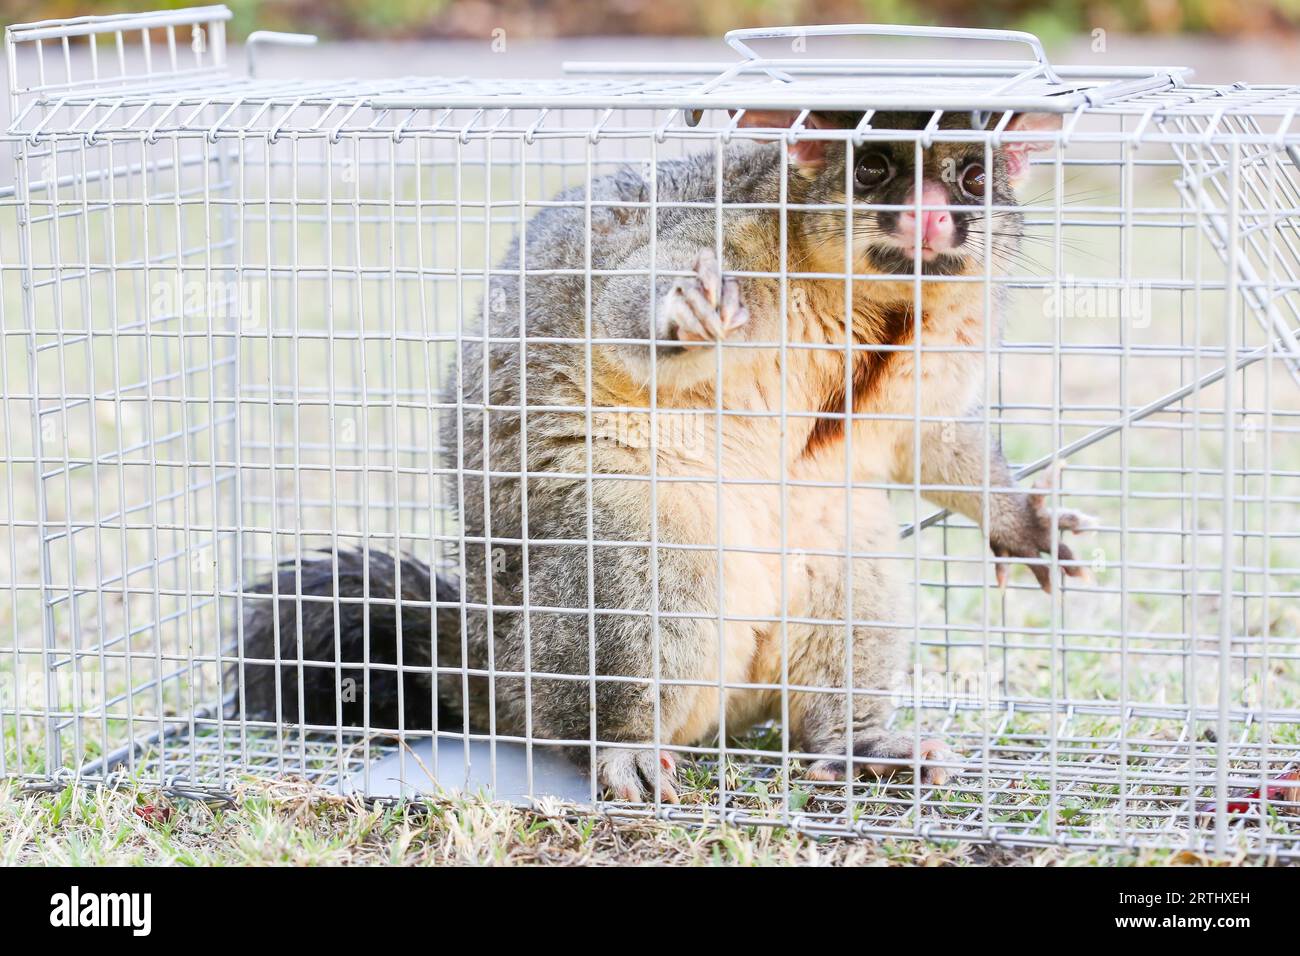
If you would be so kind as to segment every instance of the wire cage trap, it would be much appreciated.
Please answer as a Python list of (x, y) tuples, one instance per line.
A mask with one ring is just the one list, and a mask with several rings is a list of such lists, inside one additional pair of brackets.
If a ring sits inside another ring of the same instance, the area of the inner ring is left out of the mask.
[[(234, 74), (225, 63), (224, 7), (25, 24), (8, 29), (12, 180), (0, 183), (0, 391), (4, 399), (0, 549), (0, 774), (37, 788), (128, 779), (190, 795), (220, 795), (245, 774), (291, 774), (368, 797), (477, 786), (523, 801), (552, 796), (608, 814), (797, 827), (812, 833), (1300, 854), (1300, 520), (1300, 235), (1300, 86), (1196, 86), (1185, 68), (1054, 67), (1029, 34), (861, 26), (730, 33), (734, 63), (571, 63), (563, 80), (261, 80)], [(821, 34), (943, 37), (1028, 58), (926, 60), (815, 56)], [(1032, 501), (1048, 519), (1044, 550), (993, 554), (1000, 500)], [(976, 435), (974, 472), (931, 467), (961, 435)], [(250, 702), (258, 680), (273, 687), (269, 712)], [(1058, 516), (1091, 515), (1086, 537)], [(259, 626), (275, 636), (261, 651), (248, 643)], [(997, 587), (1003, 557), (1023, 566)], [(949, 304), (959, 332), (937, 332)], [(383, 647), (393, 624), (415, 635)], [(1004, 448), (1008, 474), (983, 449)], [(305, 578), (329, 566), (315, 595)]]

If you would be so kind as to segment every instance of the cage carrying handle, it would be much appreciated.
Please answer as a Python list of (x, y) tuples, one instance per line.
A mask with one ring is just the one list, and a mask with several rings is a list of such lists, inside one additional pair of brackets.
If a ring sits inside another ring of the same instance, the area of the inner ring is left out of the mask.
[[(800, 39), (812, 36), (887, 36), (920, 38), (973, 40), (1025, 44), (1031, 49), (1034, 59), (1004, 85), (1002, 91), (1039, 75), (1052, 85), (1064, 83), (1048, 59), (1041, 40), (1034, 34), (1023, 31), (990, 29), (881, 24), (833, 24), (803, 26), (748, 28), (729, 31), (724, 37), (725, 42), (743, 58), (703, 85), (699, 92), (708, 93), (743, 72), (758, 69), (777, 81), (788, 83), (795, 79), (781, 67), (805, 67), (818, 65), (817, 58), (775, 58), (762, 56), (749, 45), (749, 41), (769, 39)], [(701, 112), (688, 110), (683, 112), (686, 124), (693, 127), (699, 123)], [(972, 125), (981, 129), (989, 119), (986, 114), (972, 113)], [(853, 61), (867, 68), (874, 61), (864, 58)], [(918, 73), (923, 64), (917, 63)], [(998, 61), (1004, 67), (1007, 61)]]
[(1023, 31), (991, 29), (882, 24), (832, 24), (803, 26), (748, 28), (729, 31), (724, 37), (726, 43), (747, 59), (737, 67), (760, 65), (774, 78), (790, 81), (791, 77), (771, 65), (772, 61), (763, 57), (749, 46), (747, 41), (767, 39), (797, 39), (812, 36), (880, 36), (991, 41), (1020, 43), (1029, 46), (1035, 58), (1038, 73), (1051, 83), (1061, 83), (1047, 56), (1041, 40), (1034, 34)]

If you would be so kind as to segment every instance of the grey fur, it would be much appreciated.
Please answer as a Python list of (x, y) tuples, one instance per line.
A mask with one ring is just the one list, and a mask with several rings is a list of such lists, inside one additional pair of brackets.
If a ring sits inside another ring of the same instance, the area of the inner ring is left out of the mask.
[[(618, 208), (599, 204), (716, 200), (717, 155), (705, 152), (658, 165), (655, 184), (631, 166), (591, 182), (591, 207), (582, 187), (557, 196), (571, 205), (546, 208), (531, 218), (503, 258), (486, 297), (486, 330), (467, 324), (456, 370), (461, 413), (442, 416), (442, 444), (463, 450), (464, 470), (448, 487), (453, 499), (463, 492), (465, 630), (461, 630), (454, 586), (440, 581), (437, 598), (449, 605), (431, 616), (428, 570), (412, 560), (402, 565), (404, 663), (430, 664), (430, 624), (437, 624), (437, 666), (494, 673), (470, 678), (468, 702), (460, 673), (441, 673), (437, 697), (477, 728), (538, 739), (581, 741), (591, 738), (593, 673), (596, 737), (605, 745), (650, 743), (655, 739), (656, 714), (665, 731), (693, 706), (695, 688), (651, 683), (657, 659), (661, 679), (700, 679), (719, 653), (716, 557), (662, 545), (652, 567), (651, 538), (715, 541), (712, 529), (688, 527), (692, 515), (663, 514), (652, 529), (650, 482), (651, 464), (650, 447), (594, 429), (586, 410), (649, 406), (652, 377), (662, 401), (710, 409), (719, 361), (728, 377), (745, 367), (679, 337), (678, 307), (707, 311), (705, 299), (721, 300), (751, 341), (774, 342), (781, 336), (778, 284), (765, 279), (710, 281), (700, 250), (714, 249), (719, 233), (712, 209)], [(812, 559), (805, 568), (813, 587), (813, 620), (842, 620), (849, 597), (860, 625), (854, 625), (854, 660), (845, 661), (843, 624), (791, 624), (789, 674), (794, 684), (881, 688), (906, 665), (906, 634), (882, 623), (900, 621), (902, 585), (882, 562), (856, 560), (850, 582), (842, 560)], [(803, 692), (790, 695), (794, 745), (811, 752), (895, 759), (910, 753), (911, 741), (883, 731), (890, 703), (881, 695), (856, 695), (849, 727), (842, 694)], [(780, 257), (777, 211), (726, 209), (721, 229), (722, 271), (776, 271)], [(737, 144), (723, 154), (722, 203), (778, 202), (786, 164), (779, 145)], [(311, 661), (360, 660), (360, 609), (352, 604), (337, 632), (330, 603), (304, 606), (302, 657)], [(601, 781), (623, 797), (673, 796), (670, 769), (607, 745), (597, 761)], [(373, 556), (366, 593), (358, 557), (340, 556), (342, 593), (387, 596), (389, 604), (370, 616), (369, 650), (395, 644), (393, 561)], [(954, 445), (925, 446), (923, 481), (979, 486), (984, 480), (984, 451), (974, 429)], [(994, 544), (1009, 554), (1038, 553), (1043, 537), (1027, 495), (992, 508)], [(830, 145), (822, 168), (788, 176), (789, 203), (844, 203), (844, 148)], [(843, 210), (789, 212), (791, 247), (843, 233)], [(263, 602), (247, 616), (244, 655), (254, 660), (273, 660), (275, 619)], [(247, 686), (249, 712), (275, 712), (274, 668), (264, 664)], [(278, 617), (281, 659), (299, 659), (295, 601), (282, 599)], [(304, 593), (332, 596), (332, 559), (304, 563)], [(279, 703), (282, 720), (298, 720), (297, 683), (290, 665), (283, 667)], [(995, 257), (1014, 248), (1020, 217), (1006, 212), (995, 234)], [(780, 694), (766, 691), (738, 720), (757, 720), (780, 713)], [(319, 703), (305, 707), (310, 718), (334, 714), (333, 668), (328, 668)], [(855, 233), (889, 228), (887, 213), (856, 213)], [(397, 709), (368, 697), (371, 727), (378, 713), (396, 725)], [(433, 714), (406, 706), (403, 727), (427, 725)], [(975, 517), (977, 494), (940, 499)], [(407, 698), (428, 692), (428, 667), (405, 686)], [(995, 201), (1012, 201), (1005, 175), (995, 164)], [(879, 117), (877, 125), (915, 126), (929, 117)], [(995, 485), (1010, 477), (995, 447), (991, 465)], [(280, 574), (280, 595), (296, 593), (296, 571)], [(897, 269), (886, 249), (872, 247), (878, 269)], [(526, 309), (520, 306), (520, 249), (527, 274)], [(910, 162), (911, 144), (889, 144), (900, 163)], [(832, 775), (845, 769), (823, 761), (813, 770)], [(927, 272), (951, 272), (954, 262), (939, 260)], [(882, 492), (871, 513), (889, 513)], [(534, 275), (531, 270), (574, 270), (572, 274)], [(590, 338), (640, 341), (588, 345)], [(588, 540), (629, 543), (587, 548)], [(528, 593), (524, 592), (526, 538)]]

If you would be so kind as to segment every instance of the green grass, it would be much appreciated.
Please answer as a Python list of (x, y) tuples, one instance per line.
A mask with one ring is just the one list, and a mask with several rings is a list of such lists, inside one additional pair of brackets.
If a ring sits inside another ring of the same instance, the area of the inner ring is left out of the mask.
[(162, 798), (148, 790), (69, 787), (55, 794), (23, 794), (14, 783), (0, 783), (0, 865), (350, 866), (355, 865), (654, 865), (679, 866), (824, 865), (1165, 865), (1250, 864), (1243, 856), (1220, 861), (1185, 851), (1082, 851), (1058, 849), (1011, 851), (952, 841), (938, 844), (892, 839), (877, 841), (816, 839), (784, 829), (727, 827), (689, 828), (662, 822), (636, 822), (533, 812), (475, 798), (377, 807), (341, 798), (293, 781), (250, 780), (238, 788), (236, 807)]

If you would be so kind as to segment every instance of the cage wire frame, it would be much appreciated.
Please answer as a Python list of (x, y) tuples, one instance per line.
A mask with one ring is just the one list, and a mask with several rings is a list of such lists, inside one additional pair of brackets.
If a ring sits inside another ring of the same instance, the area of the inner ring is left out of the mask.
[[(1196, 85), (1185, 68), (1055, 67), (1030, 34), (866, 25), (732, 32), (733, 63), (566, 63), (566, 78), (533, 82), (425, 77), (372, 81), (256, 80), (226, 65), (224, 6), (16, 25), (7, 30), (13, 183), (0, 182), (0, 379), (5, 474), (0, 627), (0, 775), (36, 788), (130, 780), (189, 796), (222, 797), (243, 774), (291, 774), (374, 798), (376, 761), (395, 758), (401, 782), (416, 774), (420, 740), (463, 750), (465, 783), (476, 760), (495, 785), (500, 752), (524, 750), (524, 797), (541, 799), (533, 771), (552, 741), (457, 727), (317, 727), (245, 717), (230, 677), (252, 585), (281, 563), (321, 547), (413, 554), (464, 579), (466, 534), (441, 479), (464, 474), (464, 450), (438, 447), (436, 417), (465, 414), (454, 380), (483, 303), (503, 245), (566, 188), (638, 163), (650, 183), (653, 224), (660, 161), (747, 139), (901, 141), (921, 150), (958, 139), (1000, 149), (1014, 111), (1062, 114), (1033, 170), (1048, 191), (1020, 205), (1045, 257), (978, 275), (990, 319), (995, 287), (1009, 290), (1004, 340), (984, 336), (983, 430), (1001, 436), (1025, 481), (1069, 457), (1049, 501), (1100, 513), (1093, 584), (1041, 594), (1021, 577), (996, 592), (985, 538), (970, 521), (924, 507), (921, 481), (885, 483), (900, 517), (900, 550), (887, 556), (910, 568), (911, 674), (900, 695), (894, 726), (915, 736), (942, 736), (964, 755), (965, 773), (942, 788), (909, 777), (814, 785), (781, 722), (698, 747), (650, 743), (692, 758), (680, 803), (620, 804), (588, 781), (580, 812), (789, 827), (813, 834), (963, 839), (1012, 845), (1150, 846), (1300, 856), (1294, 771), (1300, 766), (1298, 653), (1300, 292), (1300, 86)], [(1029, 58), (941, 60), (764, 56), (754, 47), (825, 35), (961, 39), (978, 52), (997, 42), (1028, 47)], [(781, 612), (762, 621), (787, 633), (787, 476), (781, 474)], [(922, 130), (874, 129), (871, 118), (893, 108), (932, 114)], [(808, 110), (867, 110), (855, 130), (811, 128)], [(797, 111), (789, 130), (742, 126), (746, 110)], [(1081, 259), (1071, 238), (1092, 230), (1110, 243)], [(939, 127), (949, 113), (970, 113), (970, 131)], [(254, 34), (253, 44), (309, 42), (293, 35)], [(785, 264), (769, 278), (786, 294), (795, 272)], [(717, 451), (716, 495), (732, 488)], [(1066, 173), (1096, 187), (1071, 196)], [(784, 230), (789, 211), (785, 183), (776, 209)], [(588, 530), (588, 574), (600, 544)], [(715, 680), (719, 696), (748, 686)], [(723, 221), (721, 186), (708, 206)], [(648, 546), (658, 566), (657, 520)], [(953, 686), (975, 672), (974, 692)]]

